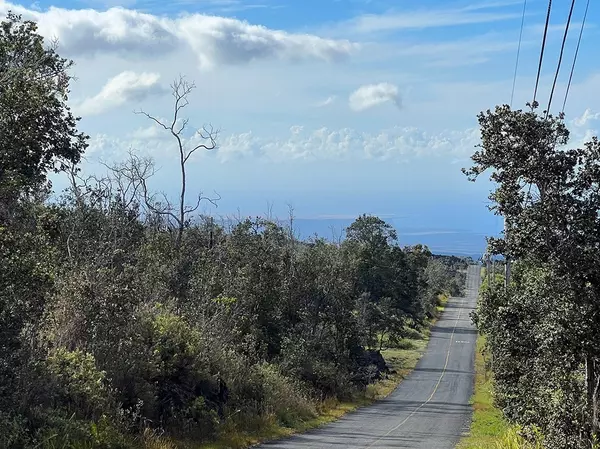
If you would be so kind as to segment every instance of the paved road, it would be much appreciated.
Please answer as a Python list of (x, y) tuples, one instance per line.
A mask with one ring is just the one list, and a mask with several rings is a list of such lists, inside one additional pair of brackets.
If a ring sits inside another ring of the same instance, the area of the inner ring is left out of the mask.
[(469, 404), (474, 380), (474, 359), (476, 332), (468, 315), (475, 306), (480, 280), (480, 266), (471, 266), (468, 270), (466, 298), (451, 298), (441, 319), (433, 329), (427, 350), (415, 369), (387, 399), (348, 415), (336, 422), (318, 429), (283, 440), (261, 445), (262, 449), (287, 449), (330, 448), (345, 449), (372, 448), (453, 449), (463, 433), (469, 429), (472, 409)]

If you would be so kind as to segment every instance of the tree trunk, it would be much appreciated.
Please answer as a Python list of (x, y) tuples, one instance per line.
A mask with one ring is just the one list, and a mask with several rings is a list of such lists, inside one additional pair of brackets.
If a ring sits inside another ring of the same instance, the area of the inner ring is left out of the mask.
[(385, 332), (382, 332), (380, 337), (379, 346), (379, 351), (381, 352), (383, 350), (383, 346), (384, 342)]
[(185, 155), (181, 143), (179, 143), (180, 157), (181, 181), (181, 187), (179, 209), (179, 214), (177, 234), (176, 245), (177, 251), (179, 251), (181, 246), (182, 239), (185, 227), (185, 207), (186, 183), (187, 183), (186, 178)]
[(600, 384), (600, 376), (598, 372), (599, 365), (591, 355), (586, 356), (586, 379), (587, 401), (589, 412), (589, 422), (592, 436), (597, 435), (600, 428), (599, 409), (598, 392)]

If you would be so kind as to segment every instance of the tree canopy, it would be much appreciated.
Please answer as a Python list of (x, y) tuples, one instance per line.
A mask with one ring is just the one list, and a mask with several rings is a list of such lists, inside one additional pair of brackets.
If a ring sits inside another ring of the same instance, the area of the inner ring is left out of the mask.
[(44, 187), (47, 182), (46, 174), (50, 170), (59, 170), (78, 162), (87, 145), (87, 137), (77, 130), (77, 118), (72, 115), (67, 104), (70, 78), (68, 71), (72, 63), (58, 55), (55, 46), (46, 46), (43, 39), (37, 32), (37, 25), (31, 21), (23, 21), (20, 16), (10, 13), (0, 26), (0, 202), (5, 207), (23, 195), (29, 195)]
[(600, 258), (600, 144), (595, 136), (581, 148), (567, 149), (569, 133), (561, 117), (537, 113), (535, 108), (525, 111), (500, 106), (479, 115), (482, 138), (481, 148), (473, 155), (474, 166), (464, 172), (473, 180), (488, 170), (497, 186), (490, 196), (493, 210), (507, 219), (503, 239), (490, 239), (491, 250), (516, 260), (516, 272), (507, 290), (490, 286), (483, 296), (476, 315), (481, 330), (485, 332), (492, 352), (498, 402), (508, 417), (521, 424), (540, 427), (546, 436), (545, 444), (551, 448), (589, 448), (598, 434), (598, 386), (600, 382), (600, 268), (597, 262)]

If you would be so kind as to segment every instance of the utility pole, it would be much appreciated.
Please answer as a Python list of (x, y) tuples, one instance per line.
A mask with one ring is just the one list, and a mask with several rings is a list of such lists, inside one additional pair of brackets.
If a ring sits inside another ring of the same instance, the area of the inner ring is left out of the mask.
[[(511, 267), (511, 261), (509, 256), (505, 254), (505, 289), (508, 289), (509, 283), (510, 285)], [(506, 220), (506, 217), (504, 217), (504, 237), (506, 241), (508, 237), (508, 228)]]
[(486, 268), (487, 280), (488, 288), (491, 288), (492, 284), (491, 269), (491, 263), (490, 256), (489, 252), (486, 251), (485, 258), (486, 264)]
[(211, 215), (210, 217), (209, 226), (209, 249), (212, 249), (214, 245), (214, 219)]

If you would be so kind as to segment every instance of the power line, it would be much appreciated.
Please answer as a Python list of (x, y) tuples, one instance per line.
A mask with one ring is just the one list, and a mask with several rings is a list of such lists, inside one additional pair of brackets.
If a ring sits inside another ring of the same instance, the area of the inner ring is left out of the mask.
[(557, 67), (554, 78), (550, 95), (546, 112), (546, 116), (548, 116), (550, 110), (553, 97), (561, 65), (566, 41), (575, 4), (576, 0), (572, 0), (571, 6), (567, 20), (564, 33), (558, 62)]
[(522, 42), (522, 38), (524, 26), (526, 8), (527, 0), (524, 0), (521, 25), (519, 37), (515, 67), (513, 81), (511, 96), (510, 102), (511, 110), (513, 102), (516, 83), (516, 80), (519, 62), (520, 52)]
[(564, 113), (565, 108), (570, 89), (574, 71), (578, 55), (583, 32), (589, 8), (590, 0), (587, 0), (586, 8), (584, 14), (575, 53), (566, 90), (562, 107), (561, 113)]
[(533, 101), (535, 104), (537, 93), (541, 71), (543, 58), (548, 30), (552, 4), (552, 0), (549, 0), (546, 20), (541, 49), (540, 56), (536, 81), (534, 92)]

